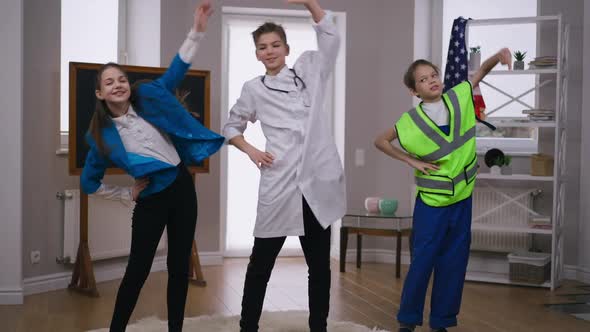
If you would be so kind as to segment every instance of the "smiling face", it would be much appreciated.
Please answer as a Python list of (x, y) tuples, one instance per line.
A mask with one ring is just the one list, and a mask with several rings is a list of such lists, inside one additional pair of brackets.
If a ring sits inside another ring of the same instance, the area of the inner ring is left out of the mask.
[(439, 72), (436, 68), (429, 65), (418, 65), (414, 71), (414, 75), (415, 85), (414, 89), (410, 89), (413, 94), (426, 102), (432, 102), (440, 100), (443, 89), (443, 84), (440, 78)]
[(130, 85), (126, 74), (122, 70), (115, 66), (107, 66), (100, 74), (100, 81), (98, 86), (99, 88), (95, 91), (96, 95), (99, 100), (104, 100), (112, 110), (111, 106), (128, 104), (131, 93)]
[(289, 46), (285, 43), (277, 32), (271, 32), (267, 33), (261, 34), (256, 42), (256, 58), (263, 63), (268, 75), (276, 75), (285, 65), (286, 57), (289, 53)]

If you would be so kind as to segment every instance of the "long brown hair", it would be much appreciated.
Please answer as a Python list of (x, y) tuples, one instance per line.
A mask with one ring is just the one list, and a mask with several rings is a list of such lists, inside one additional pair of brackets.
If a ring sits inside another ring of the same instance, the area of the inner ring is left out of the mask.
[[(95, 111), (91, 119), (89, 127), (89, 132), (95, 142), (99, 152), (104, 156), (108, 155), (109, 151), (102, 136), (102, 129), (112, 125), (112, 113), (105, 101), (96, 98)], [(137, 113), (141, 112), (141, 105), (138, 101), (138, 89), (141, 84), (153, 81), (149, 79), (140, 79), (130, 85), (130, 96), (129, 101), (133, 108)], [(95, 90), (99, 90), (101, 86), (101, 80), (103, 72), (109, 68), (115, 68), (122, 72), (124, 76), (128, 79), (128, 75), (121, 65), (111, 62), (109, 62), (101, 66), (97, 71), (95, 85)], [(197, 119), (199, 118), (199, 114), (190, 111), (186, 99), (190, 93), (190, 91), (182, 91), (178, 89), (174, 92), (176, 97), (179, 102), (187, 112)]]
[[(112, 113), (105, 101), (96, 98), (95, 111), (91, 119), (88, 131), (94, 140), (99, 151), (103, 156), (109, 153), (108, 147), (106, 146), (102, 136), (102, 129), (112, 125)], [(101, 66), (97, 71), (95, 83), (95, 90), (100, 90), (101, 86), (101, 80), (103, 72), (109, 68), (115, 68), (122, 72), (124, 76), (128, 78), (126, 71), (117, 63), (110, 62)], [(131, 89), (130, 103), (134, 103), (135, 96), (134, 89)]]

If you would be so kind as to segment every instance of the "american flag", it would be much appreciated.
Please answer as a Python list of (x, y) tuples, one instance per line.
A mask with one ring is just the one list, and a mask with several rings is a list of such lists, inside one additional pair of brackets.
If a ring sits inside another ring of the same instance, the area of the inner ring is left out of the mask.
[[(464, 81), (468, 79), (468, 74), (469, 70), (468, 65), (468, 52), (466, 47), (465, 38), (466, 27), (468, 20), (462, 17), (459, 17), (454, 20), (451, 32), (451, 36), (449, 44), (446, 67), (445, 66), (444, 92)], [(485, 103), (481, 94), (479, 87), (473, 87), (473, 94), (477, 119), (484, 119)]]

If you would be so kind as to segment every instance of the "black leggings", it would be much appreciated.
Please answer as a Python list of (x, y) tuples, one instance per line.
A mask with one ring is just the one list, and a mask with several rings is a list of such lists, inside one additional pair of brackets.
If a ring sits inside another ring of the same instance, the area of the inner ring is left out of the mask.
[(138, 200), (133, 212), (131, 248), (127, 268), (119, 289), (110, 328), (111, 332), (124, 331), (136, 304), (141, 289), (150, 272), (156, 249), (166, 226), (168, 239), (168, 250), (167, 261), (168, 277), (167, 298), (169, 331), (182, 331), (189, 274), (189, 260), (194, 237), (197, 215), (197, 199), (193, 180), (187, 169), (181, 163), (177, 177), (173, 183), (162, 191)]
[[(331, 228), (323, 229), (303, 197), (304, 236), (299, 237), (308, 268), (309, 325), (311, 332), (325, 332), (329, 310), (331, 275), (330, 266), (330, 248)], [(261, 314), (267, 285), (278, 254), (282, 247), (286, 237), (276, 237), (272, 238), (255, 238), (254, 245), (248, 266), (245, 280), (241, 314), (240, 327), (242, 332), (251, 332), (258, 331), (258, 324)]]

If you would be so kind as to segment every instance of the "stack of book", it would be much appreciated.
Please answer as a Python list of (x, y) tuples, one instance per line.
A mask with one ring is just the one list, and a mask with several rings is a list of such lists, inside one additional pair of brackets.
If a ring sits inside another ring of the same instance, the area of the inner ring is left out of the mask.
[(529, 120), (532, 121), (554, 121), (555, 119), (555, 111), (551, 109), (527, 109), (522, 111), (522, 113), (527, 115)]
[(529, 218), (528, 223), (529, 227), (536, 229), (552, 229), (551, 218), (548, 216), (536, 215), (531, 215)]
[(542, 57), (537, 57), (533, 60), (529, 62), (529, 69), (555, 68), (557, 64), (557, 58), (554, 56), (540, 56)]

